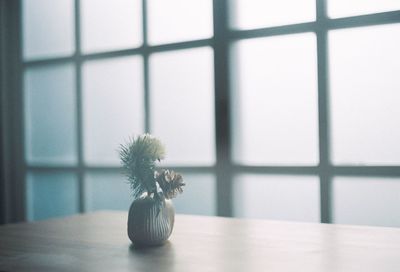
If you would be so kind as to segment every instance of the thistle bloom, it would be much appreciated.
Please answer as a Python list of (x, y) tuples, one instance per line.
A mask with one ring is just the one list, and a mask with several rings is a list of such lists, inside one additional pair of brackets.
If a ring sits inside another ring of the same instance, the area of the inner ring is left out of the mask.
[[(121, 145), (119, 152), (123, 168), (128, 178), (132, 191), (133, 197), (138, 198), (144, 193), (152, 197), (157, 200), (168, 199), (176, 197), (178, 193), (182, 193), (183, 189), (182, 188), (185, 184), (181, 175), (172, 171), (164, 169), (160, 171), (156, 170), (155, 162), (159, 161), (165, 157), (165, 149), (161, 142), (156, 138), (149, 134), (144, 134), (135, 138), (131, 138), (125, 145)], [(158, 192), (157, 187), (158, 189), (157, 183), (162, 191)]]

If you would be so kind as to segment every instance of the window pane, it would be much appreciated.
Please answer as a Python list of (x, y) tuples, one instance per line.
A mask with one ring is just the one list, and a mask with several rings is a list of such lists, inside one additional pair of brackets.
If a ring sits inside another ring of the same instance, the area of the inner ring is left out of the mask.
[(208, 215), (216, 215), (216, 190), (215, 192), (216, 185), (215, 176), (212, 174), (189, 173), (181, 172), (183, 179), (186, 184), (184, 188), (184, 192), (173, 199), (174, 206), (177, 213), (187, 214)]
[(78, 192), (78, 184), (76, 175), (71, 173), (66, 173), (30, 173), (27, 178), (27, 206), (28, 220), (39, 220), (53, 217), (70, 215), (78, 212), (79, 197)]
[(194, 165), (210, 165), (215, 162), (214, 145), (214, 107), (212, 50), (208, 48), (183, 50), (152, 55), (150, 59), (151, 99), (151, 122), (152, 132), (164, 142), (166, 146), (167, 154), (165, 162), (169, 164)]
[(82, 18), (81, 22), (82, 28), (82, 50), (88, 53), (109, 50), (125, 49), (140, 46), (142, 43), (142, 11), (141, 0), (113, 0), (112, 2), (107, 0), (81, 0), (81, 10)]
[(90, 164), (105, 165), (119, 165), (118, 150), (120, 144), (125, 142), (131, 136), (135, 134), (139, 134), (143, 132), (143, 88), (142, 59), (135, 56), (134, 57), (112, 58), (114, 59), (93, 61), (85, 63), (83, 67), (83, 110), (84, 116), (83, 121), (84, 129), (84, 157), (86, 162)]
[(400, 0), (354, 0), (350, 1), (346, 0), (328, 0), (328, 11), (329, 17), (334, 18), (351, 16), (367, 14), (372, 13), (377, 13), (396, 10), (400, 9)]
[(359, 177), (355, 178), (351, 177), (339, 177), (334, 179), (333, 185), (334, 201), (334, 205), (333, 214), (335, 223), (371, 225), (394, 227), (400, 227), (400, 178), (383, 178)]
[(54, 66), (48, 66), (28, 69), (25, 73), (24, 83), (25, 87), (24, 97), (25, 111), (25, 127), (26, 159), (29, 164), (73, 164), (77, 163), (76, 148), (76, 107), (75, 82), (74, 69), (72, 65), (66, 65)]
[(102, 210), (106, 209), (110, 210), (121, 210), (128, 211), (133, 200), (128, 182), (126, 178), (122, 174), (105, 172), (94, 172), (92, 173), (88, 173), (85, 177), (85, 206), (87, 211)]
[(317, 89), (317, 75), (316, 42), (314, 33), (301, 34), (245, 40), (237, 43), (233, 48), (234, 58), (234, 70), (232, 86), (235, 90), (233, 98), (233, 149), (235, 161), (244, 164), (256, 165), (269, 164), (302, 164), (306, 165), (318, 163)]
[(199, 39), (208, 38), (212, 36), (213, 29), (212, 4), (212, 0), (148, 0), (148, 7), (149, 33), (149, 43), (154, 44), (158, 44), (176, 42)]
[(400, 24), (368, 27), (330, 31), (329, 36), (329, 65), (330, 77), (332, 140), (333, 147), (332, 153), (333, 162), (339, 164), (400, 164), (400, 147), (399, 143), (400, 135), (400, 82), (398, 74), (400, 70)]
[(234, 181), (234, 215), (239, 217), (254, 218), (261, 218), (279, 220), (311, 221), (315, 222), (319, 222), (320, 218), (319, 199), (319, 181), (317, 177), (311, 176), (283, 176), (269, 175), (247, 174), (237, 175)]
[(24, 59), (32, 59), (64, 56), (73, 54), (74, 50), (74, 0), (22, 0), (22, 7), (23, 51), (23, 55)]
[(231, 23), (234, 28), (241, 29), (249, 29), (292, 24), (314, 21), (316, 17), (316, 13), (315, 0), (236, 0), (232, 0), (231, 17)]

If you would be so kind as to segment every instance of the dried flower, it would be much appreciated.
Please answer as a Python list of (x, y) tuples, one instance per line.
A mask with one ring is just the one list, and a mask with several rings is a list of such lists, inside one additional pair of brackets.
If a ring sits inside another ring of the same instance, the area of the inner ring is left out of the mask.
[(171, 170), (163, 169), (162, 170), (155, 172), (155, 178), (163, 192), (166, 199), (167, 198), (168, 199), (175, 198), (178, 194), (183, 192), (183, 188), (182, 187), (186, 185), (183, 181), (182, 175)]

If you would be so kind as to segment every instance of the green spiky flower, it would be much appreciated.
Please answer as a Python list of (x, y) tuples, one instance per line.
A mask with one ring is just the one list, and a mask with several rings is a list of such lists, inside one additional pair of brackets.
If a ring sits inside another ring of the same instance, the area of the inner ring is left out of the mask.
[[(119, 152), (123, 168), (128, 178), (134, 199), (139, 198), (144, 193), (158, 200), (175, 197), (179, 191), (180, 194), (183, 191), (181, 187), (185, 185), (182, 179), (182, 176), (171, 171), (174, 175), (172, 180), (179, 178), (179, 182), (169, 183), (172, 176), (168, 170), (164, 170), (159, 173), (156, 168), (156, 161), (159, 161), (165, 157), (165, 150), (163, 144), (156, 138), (148, 134), (144, 134), (135, 138), (131, 138), (126, 144), (120, 146)], [(157, 192), (159, 187), (162, 192)]]

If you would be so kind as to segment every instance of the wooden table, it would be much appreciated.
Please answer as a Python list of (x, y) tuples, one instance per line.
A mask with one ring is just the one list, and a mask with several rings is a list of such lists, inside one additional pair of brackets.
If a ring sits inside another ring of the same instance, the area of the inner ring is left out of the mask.
[(308, 272), (339, 271), (365, 272), (370, 271), (400, 271), (400, 229), (286, 222), (255, 220), (245, 220), (214, 217), (188, 216), (180, 215), (176, 216), (175, 228), (169, 242), (160, 247), (141, 249), (134, 248), (127, 237), (126, 230), (127, 212), (99, 212), (95, 213), (39, 222), (0, 226), (0, 271), (131, 271), (165, 272), (174, 271), (216, 271), (220, 272), (231, 271), (304, 271)]

